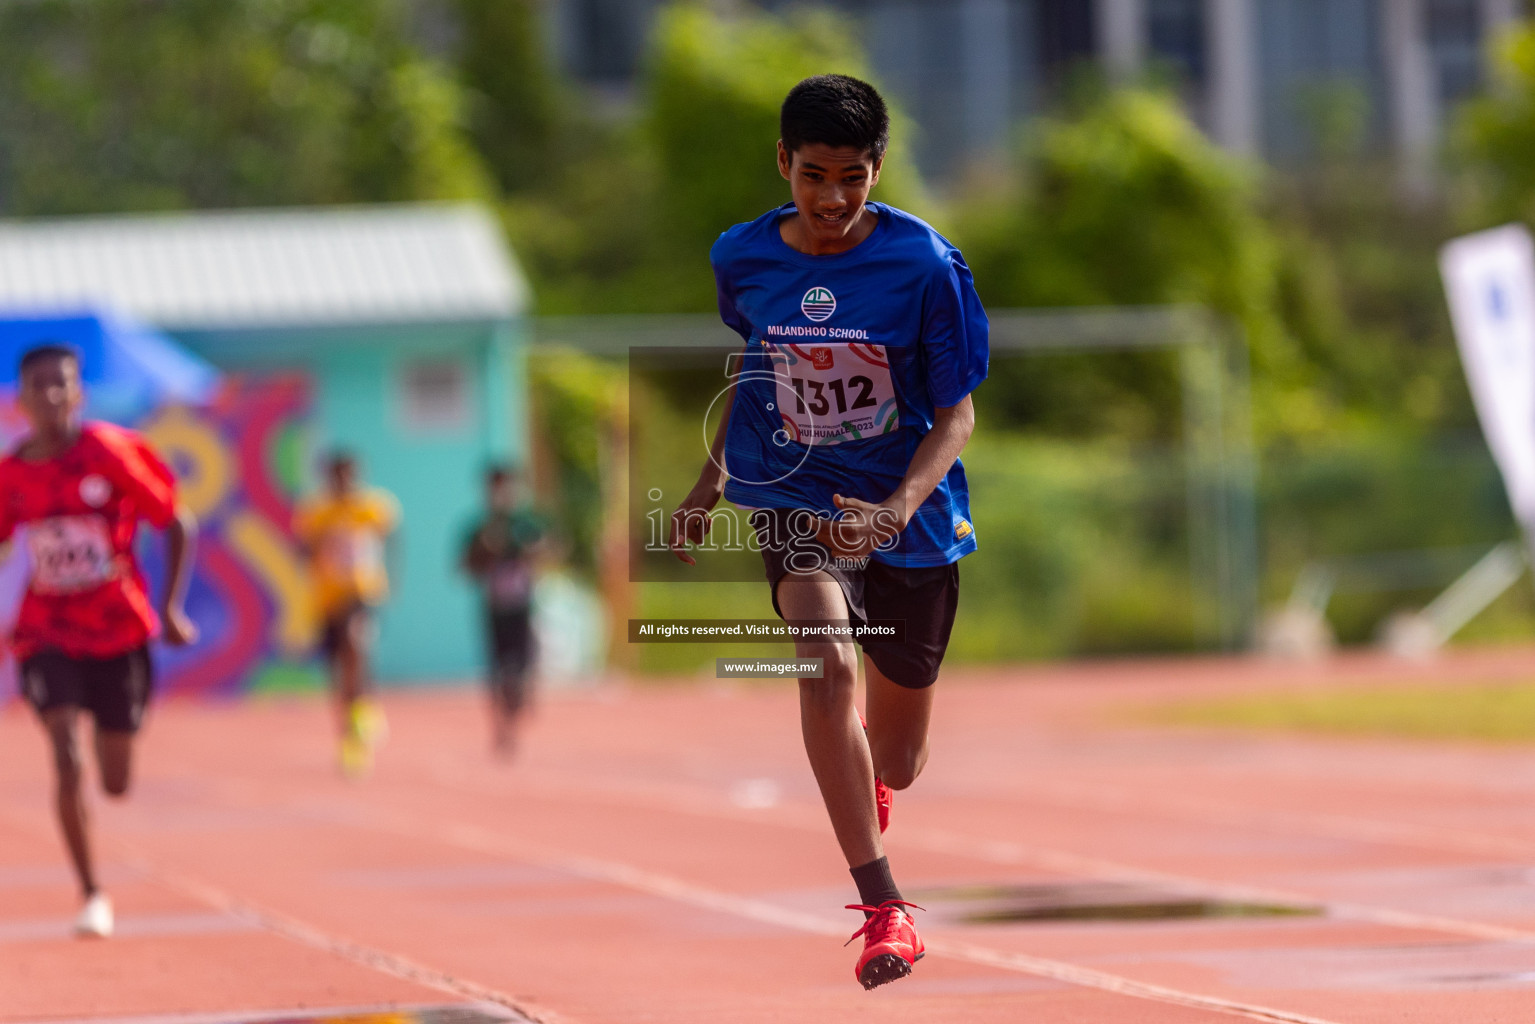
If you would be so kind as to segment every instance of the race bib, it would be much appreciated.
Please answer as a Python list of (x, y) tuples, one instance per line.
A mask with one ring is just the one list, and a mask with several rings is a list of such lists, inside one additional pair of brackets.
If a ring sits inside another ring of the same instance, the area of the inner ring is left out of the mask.
[(322, 558), (327, 568), (338, 575), (349, 575), (355, 573), (371, 573), (379, 571), (383, 564), (383, 545), (377, 535), (369, 530), (355, 528), (334, 531), (326, 536), (322, 544)]
[(777, 406), (788, 439), (807, 445), (831, 445), (888, 433), (899, 425), (898, 404), (884, 346), (860, 343), (833, 345), (777, 345), (771, 351), (777, 391)]
[(58, 516), (28, 524), (26, 538), (32, 562), (31, 590), (43, 594), (64, 594), (88, 590), (109, 581), (117, 575), (118, 567), (106, 520), (100, 515)]

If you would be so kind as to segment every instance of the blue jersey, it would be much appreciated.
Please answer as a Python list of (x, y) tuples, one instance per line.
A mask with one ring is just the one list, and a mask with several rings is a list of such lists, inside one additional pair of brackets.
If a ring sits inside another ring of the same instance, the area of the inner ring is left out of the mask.
[[(795, 210), (791, 203), (725, 232), (711, 249), (722, 319), (746, 340), (725, 443), (726, 499), (747, 507), (803, 508), (834, 515), (833, 493), (879, 503), (896, 491), (920, 443), (933, 426), (935, 408), (955, 406), (987, 377), (988, 322), (960, 252), (922, 220), (881, 203), (867, 204), (878, 217), (872, 234), (848, 252), (820, 256), (798, 252), (781, 239), (780, 221)], [(892, 546), (875, 552), (873, 558), (891, 565), (919, 567), (950, 564), (976, 549), (964, 470), (958, 460)]]

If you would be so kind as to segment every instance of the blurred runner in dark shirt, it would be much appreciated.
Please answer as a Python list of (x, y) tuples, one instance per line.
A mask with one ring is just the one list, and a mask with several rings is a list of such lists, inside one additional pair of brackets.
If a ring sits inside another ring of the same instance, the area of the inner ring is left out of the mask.
[(518, 472), (507, 467), (498, 466), (489, 470), (486, 477), (486, 514), (466, 535), (461, 558), (462, 567), (477, 581), (483, 594), (488, 645), (488, 683), (490, 687), (494, 750), (508, 756), (514, 749), (519, 718), (527, 703), (528, 679), (536, 653), (532, 621), (532, 597), (537, 559), (546, 531), (541, 518), (520, 503)]

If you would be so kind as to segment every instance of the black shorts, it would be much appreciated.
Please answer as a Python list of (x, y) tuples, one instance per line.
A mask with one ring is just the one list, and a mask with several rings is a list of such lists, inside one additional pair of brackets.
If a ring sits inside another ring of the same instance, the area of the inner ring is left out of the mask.
[(98, 730), (133, 733), (139, 729), (154, 686), (153, 664), (147, 646), (128, 653), (108, 658), (73, 658), (55, 650), (43, 651), (24, 660), (20, 666), (21, 692), (39, 713), (61, 706), (75, 706), (91, 712)]
[(521, 707), (526, 697), (526, 681), (534, 657), (535, 647), (531, 607), (487, 609), (487, 631), (489, 642), (489, 668), (488, 681), (498, 699), (508, 708), (514, 710)]
[(759, 539), (775, 612), (783, 617), (776, 592), (784, 577), (810, 572), (824, 572), (838, 582), (847, 603), (852, 625), (893, 620), (904, 621), (904, 638), (898, 641), (877, 637), (860, 637), (857, 643), (888, 679), (906, 688), (920, 689), (934, 684), (949, 641), (957, 609), (959, 582), (957, 563), (934, 567), (899, 568), (872, 560), (839, 559), (817, 541), (805, 539), (810, 530), (803, 524), (794, 530), (790, 516), (810, 514), (802, 510), (754, 509), (751, 520)]
[(326, 617), (323, 621), (320, 636), (320, 650), (328, 660), (336, 657), (355, 621), (359, 617), (364, 618), (363, 628), (369, 628), (371, 624), (371, 609), (360, 602), (349, 606)]

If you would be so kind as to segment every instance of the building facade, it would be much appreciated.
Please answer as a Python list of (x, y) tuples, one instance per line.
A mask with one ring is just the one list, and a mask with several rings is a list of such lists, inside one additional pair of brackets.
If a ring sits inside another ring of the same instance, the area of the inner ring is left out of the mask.
[[(193, 586), (221, 590), (207, 600), (206, 642), (191, 657), (219, 656), (195, 690), (234, 687), (280, 667), (271, 661), (308, 659), (315, 632), (287, 513), (297, 493), (318, 486), (323, 453), (340, 447), (359, 455), (365, 479), (396, 494), (404, 513), (392, 564), (396, 590), (383, 611), (376, 669), (384, 682), (462, 679), (479, 671), (482, 656), (480, 599), (457, 565), (465, 526), (482, 510), (484, 469), (491, 462), (525, 463), (528, 451), (525, 358), (529, 289), (490, 212), (469, 204), (405, 204), (392, 206), (210, 212), (0, 221), (0, 310), (37, 311), (107, 308), (154, 326), (239, 384), (210, 411), (170, 409), (140, 426), (174, 457), (189, 505), (209, 524)], [(262, 629), (275, 634), (271, 652), (261, 649)]]
[[(1121, 81), (1152, 74), (1175, 81), (1195, 119), (1228, 150), (1285, 165), (1309, 160), (1341, 128), (1353, 135), (1350, 145), (1397, 156), (1409, 180), (1427, 181), (1453, 106), (1482, 87), (1489, 38), (1526, 13), (1524, 0), (822, 0), (857, 20), (878, 78), (918, 124), (917, 158), (925, 174), (942, 181), (972, 161), (1008, 151), (1021, 122), (1048, 109), (1084, 62)], [(659, 0), (550, 0), (551, 42), (565, 71), (609, 93), (631, 86), (638, 73)], [(760, 8), (786, 11), (797, 0), (758, 0)]]

